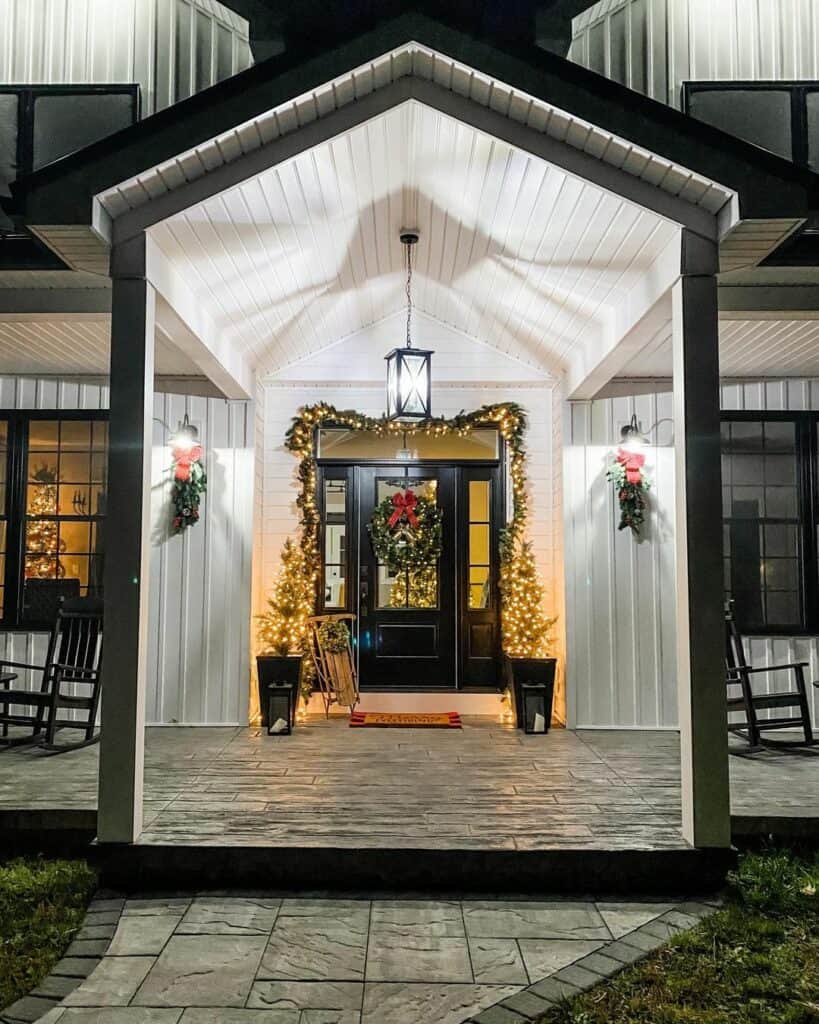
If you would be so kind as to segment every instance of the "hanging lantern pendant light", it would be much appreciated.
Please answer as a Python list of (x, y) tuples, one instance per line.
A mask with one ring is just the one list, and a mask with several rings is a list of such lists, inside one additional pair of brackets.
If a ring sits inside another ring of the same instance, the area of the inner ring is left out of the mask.
[(413, 348), (411, 338), (412, 316), (412, 248), (418, 241), (418, 232), (406, 230), (400, 234), (400, 240), (405, 247), (407, 275), (406, 285), (407, 309), (406, 343), (404, 347), (394, 349), (385, 357), (387, 364), (387, 418), (397, 420), (423, 420), (431, 417), (431, 361), (432, 351)]

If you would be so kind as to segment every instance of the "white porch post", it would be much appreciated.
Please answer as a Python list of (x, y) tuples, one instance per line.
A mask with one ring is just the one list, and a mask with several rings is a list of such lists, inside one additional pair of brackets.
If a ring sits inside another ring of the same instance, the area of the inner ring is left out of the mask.
[(715, 244), (683, 230), (681, 276), (673, 287), (673, 370), (676, 484), (676, 556), (678, 700), (681, 743), (683, 832), (686, 840), (696, 847), (729, 847), (730, 831), (726, 697), (724, 678), (724, 641), (722, 555), (717, 270), (718, 251)]
[(98, 833), (100, 842), (133, 842), (142, 830), (145, 693), (147, 650), (150, 496), (150, 469), (153, 399), (155, 292), (145, 276), (145, 235), (113, 250), (111, 263), (113, 280), (110, 374), (109, 477), (105, 576), (105, 609)]

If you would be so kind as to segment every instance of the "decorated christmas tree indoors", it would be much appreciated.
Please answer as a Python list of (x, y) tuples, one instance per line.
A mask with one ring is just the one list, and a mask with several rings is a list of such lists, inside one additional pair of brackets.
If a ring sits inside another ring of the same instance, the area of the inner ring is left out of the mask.
[(400, 573), (391, 589), (389, 603), (389, 607), (396, 608), (434, 608), (437, 603), (437, 564), (415, 569)]
[[(60, 541), (58, 535), (58, 523), (53, 519), (43, 519), (31, 518), (26, 523), (26, 543), (25, 574), (27, 578), (51, 578), (64, 576), (65, 570), (57, 555), (65, 549), (65, 543)], [(57, 514), (58, 490), (55, 471), (44, 464), (36, 468), (31, 475), (32, 482), (40, 486), (31, 488), (27, 512), (28, 517), (51, 516)]]
[(540, 581), (530, 541), (518, 542), (502, 563), (500, 585), (502, 597), (502, 627), (504, 652), (511, 657), (535, 658), (546, 657), (551, 653), (551, 631), (556, 619), (547, 617), (543, 611), (544, 591)]
[(307, 651), (308, 619), (313, 610), (314, 579), (308, 568), (304, 553), (299, 545), (287, 538), (281, 553), (281, 569), (274, 585), (272, 596), (268, 600), (268, 611), (259, 616), (258, 637), (260, 650), (280, 656), (301, 655)]

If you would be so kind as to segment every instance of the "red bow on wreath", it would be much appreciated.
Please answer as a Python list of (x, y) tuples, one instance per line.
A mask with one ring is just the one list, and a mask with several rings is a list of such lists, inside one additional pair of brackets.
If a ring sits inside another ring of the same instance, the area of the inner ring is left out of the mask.
[(627, 484), (640, 485), (642, 482), (642, 469), (645, 463), (646, 458), (644, 454), (619, 448), (617, 454), (617, 460), (623, 467), (625, 471)]
[(414, 511), (417, 504), (417, 498), (415, 494), (411, 489), (403, 493), (397, 491), (392, 497), (393, 511), (388, 521), (388, 526), (391, 530), (399, 523), (402, 518), (406, 519), (411, 528), (416, 529), (418, 526), (418, 520)]
[(176, 480), (183, 482), (187, 481), (190, 477), (190, 473), (192, 464), (199, 461), (202, 455), (202, 450), (201, 446), (197, 445), (191, 448), (175, 447), (171, 448), (174, 461), (174, 476)]

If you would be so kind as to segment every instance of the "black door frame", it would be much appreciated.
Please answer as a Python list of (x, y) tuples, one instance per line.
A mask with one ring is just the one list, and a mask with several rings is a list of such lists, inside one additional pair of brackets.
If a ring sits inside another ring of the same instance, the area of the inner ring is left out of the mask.
[[(322, 560), (317, 589), (317, 608), (321, 613), (345, 611), (359, 615), (361, 516), (360, 469), (374, 468), (403, 471), (409, 468), (417, 472), (445, 468), (455, 469), (455, 508), (456, 520), (455, 543), (455, 685), (448, 687), (413, 687), (411, 691), (404, 685), (394, 687), (398, 692), (417, 692), (426, 689), (436, 692), (494, 692), (502, 690), (499, 573), (499, 546), (507, 498), (506, 462), (504, 442), (499, 437), (499, 458), (490, 460), (418, 459), (412, 461), (381, 459), (317, 459), (317, 500), (320, 524), (319, 544)], [(468, 543), (467, 494), (469, 478), (486, 477), (493, 481), (491, 501), (492, 517), (490, 540), (494, 571), (491, 582), (491, 608), (485, 612), (468, 609)], [(346, 484), (347, 543), (345, 547), (345, 599), (343, 607), (326, 607), (325, 602), (323, 554), (325, 550), (324, 480), (344, 480)], [(472, 622), (483, 624), (494, 617), (495, 639), (494, 658), (470, 658), (469, 629)], [(392, 688), (379, 684), (372, 689), (385, 690)], [(369, 686), (363, 681), (362, 687), (365, 691)]]

